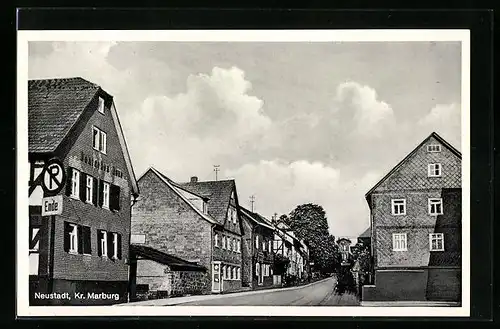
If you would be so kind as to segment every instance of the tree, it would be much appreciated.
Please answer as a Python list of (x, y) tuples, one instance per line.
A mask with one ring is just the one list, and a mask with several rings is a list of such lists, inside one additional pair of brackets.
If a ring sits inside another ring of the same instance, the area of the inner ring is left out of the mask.
[(325, 211), (321, 206), (311, 203), (296, 206), (289, 216), (283, 215), (279, 218), (291, 228), (297, 237), (303, 240), (308, 244), (310, 252), (310, 260), (314, 262), (314, 268), (323, 273), (330, 273), (334, 271), (338, 257), (338, 249), (335, 243), (335, 237), (329, 233), (327, 220)]
[(289, 266), (290, 262), (290, 260), (286, 257), (280, 254), (276, 254), (274, 257), (274, 263), (273, 274), (279, 275), (283, 275), (287, 270)]

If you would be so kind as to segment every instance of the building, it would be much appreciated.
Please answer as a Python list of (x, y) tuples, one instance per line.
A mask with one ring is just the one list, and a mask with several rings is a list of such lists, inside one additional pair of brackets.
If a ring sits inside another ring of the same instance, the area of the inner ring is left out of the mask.
[[(132, 208), (132, 241), (136, 244), (143, 245), (165, 254), (180, 258), (186, 262), (203, 266), (207, 270), (202, 274), (197, 271), (184, 274), (185, 282), (198, 282), (183, 293), (220, 293), (242, 289), (242, 250), (241, 246), (242, 228), (238, 208), (238, 197), (234, 180), (209, 181), (199, 182), (195, 176), (187, 183), (176, 183), (155, 169), (150, 167), (139, 179), (138, 183), (141, 190), (141, 197)], [(137, 286), (145, 284), (158, 287), (168, 285), (167, 272), (164, 277), (157, 276), (152, 283), (148, 273), (165, 270), (165, 265), (155, 261), (137, 261)]]
[(371, 189), (366, 195), (371, 214), (371, 236), (375, 277), (374, 284), (363, 287), (363, 299), (372, 301), (379, 300), (403, 300), (420, 301), (429, 300), (460, 301), (461, 297), (461, 153), (448, 143), (436, 133), (432, 133)]
[(358, 244), (363, 244), (361, 245), (366, 246), (371, 252), (371, 227), (369, 227), (361, 234), (360, 234), (357, 240)]
[[(309, 273), (309, 250), (305, 242), (298, 239), (289, 226), (282, 222), (279, 222), (275, 224), (276, 229), (274, 237), (273, 248), (275, 253), (283, 256), (289, 259), (290, 263), (286, 274), (295, 277), (299, 280), (303, 280), (308, 279)], [(279, 281), (279, 278), (274, 279)]]
[[(30, 250), (30, 301), (32, 305), (63, 304), (111, 304), (127, 301), (128, 283), (128, 268), (131, 203), (139, 192), (126, 144), (112, 96), (97, 85), (81, 78), (28, 80), (28, 140), (30, 177), (29, 182)], [(86, 298), (58, 299), (47, 299), (39, 297), (51, 292), (75, 294), (80, 293)], [(64, 183), (60, 192), (53, 191), (44, 184), (47, 173), (53, 174), (57, 182), (50, 180), (50, 184)], [(44, 169), (53, 159), (57, 159), (63, 166)]]
[(344, 237), (337, 239), (337, 243), (341, 257), (341, 265), (347, 265), (350, 260), (352, 259), (352, 255), (351, 250), (352, 243), (351, 239)]
[(245, 208), (240, 206), (240, 211), (244, 232), (242, 250), (243, 263), (242, 284), (251, 288), (271, 286), (274, 284), (273, 279), (274, 256), (273, 247), (274, 234), (275, 228), (267, 219), (260, 215)]

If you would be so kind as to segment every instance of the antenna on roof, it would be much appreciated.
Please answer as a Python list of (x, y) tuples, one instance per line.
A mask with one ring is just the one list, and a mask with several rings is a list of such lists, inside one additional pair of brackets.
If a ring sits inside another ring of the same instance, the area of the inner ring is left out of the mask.
[(251, 210), (253, 213), (254, 211), (254, 209), (255, 197), (256, 196), (252, 195), (250, 196)]
[(220, 171), (219, 167), (221, 166), (219, 165), (213, 165), (214, 169), (213, 169), (215, 173), (215, 179), (217, 182), (218, 178), (218, 172)]

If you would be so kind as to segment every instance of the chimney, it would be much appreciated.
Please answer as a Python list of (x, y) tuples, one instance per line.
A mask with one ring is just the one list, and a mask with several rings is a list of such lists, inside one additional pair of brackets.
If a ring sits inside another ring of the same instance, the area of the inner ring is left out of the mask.
[(198, 177), (194, 176), (192, 178), (191, 176), (190, 182), (193, 183), (197, 183), (198, 181)]

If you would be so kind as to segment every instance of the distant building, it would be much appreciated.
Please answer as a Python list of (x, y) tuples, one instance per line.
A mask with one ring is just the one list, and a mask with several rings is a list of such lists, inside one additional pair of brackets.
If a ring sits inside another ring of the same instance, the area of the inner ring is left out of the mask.
[(461, 301), (461, 154), (436, 133), (432, 133), (409, 154), (365, 195), (371, 212), (371, 238), (375, 275), (375, 285), (363, 287), (363, 300), (434, 300)]
[(275, 227), (265, 218), (258, 214), (240, 206), (240, 212), (244, 230), (244, 234), (242, 250), (243, 254), (243, 273), (242, 278), (244, 286), (248, 286), (254, 288), (261, 286), (273, 286), (273, 275), (274, 259), (273, 244)]
[(282, 222), (279, 222), (275, 225), (277, 229), (274, 236), (273, 249), (275, 254), (279, 254), (289, 259), (291, 261), (286, 274), (297, 277), (298, 280), (307, 279), (310, 274), (309, 271), (309, 249), (306, 243), (297, 238), (289, 226)]
[[(155, 169), (151, 167), (138, 181), (142, 194), (132, 210), (132, 239), (135, 244), (140, 244), (165, 254), (180, 258), (184, 263), (200, 265), (206, 269), (203, 275), (200, 271), (185, 271), (179, 284), (184, 285), (185, 289), (183, 293), (219, 293), (238, 290), (242, 288), (242, 231), (235, 180), (205, 181), (201, 182), (194, 176), (189, 183), (176, 183)], [(137, 262), (137, 285), (149, 283), (150, 289), (163, 290), (170, 286), (169, 269), (159, 262)], [(161, 268), (167, 273), (160, 275), (151, 283), (147, 273), (161, 273)]]
[[(66, 78), (60, 79), (32, 80), (28, 81), (28, 141), (30, 173), (29, 186), (30, 243), (29, 247), (30, 269), (30, 295), (32, 304), (111, 304), (127, 301), (128, 283), (128, 269), (131, 203), (139, 192), (113, 98), (99, 86), (81, 78)], [(54, 157), (62, 162), (66, 176), (65, 186), (54, 198), (58, 204), (57, 211), (43, 214), (50, 209), (43, 198), (49, 194), (41, 188), (40, 181), (43, 166)], [(66, 300), (33, 299), (35, 292), (44, 293), (82, 293), (85, 299), (74, 298)], [(87, 293), (106, 293), (104, 298), (88, 298)]]
[(341, 265), (347, 265), (352, 258), (351, 248), (352, 244), (352, 243), (351, 239), (344, 237), (337, 239), (337, 246), (338, 246), (341, 257)]

